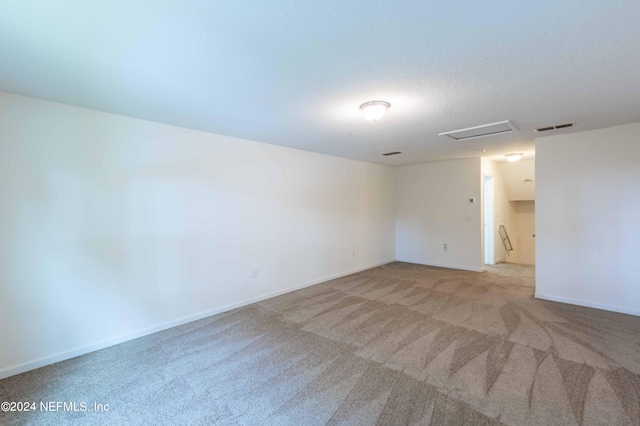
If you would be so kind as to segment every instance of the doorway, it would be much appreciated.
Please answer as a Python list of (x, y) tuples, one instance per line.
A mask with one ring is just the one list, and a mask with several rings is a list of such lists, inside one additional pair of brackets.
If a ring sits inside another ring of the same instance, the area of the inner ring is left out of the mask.
[(512, 202), (514, 207), (514, 222), (516, 235), (518, 243), (518, 249), (516, 262), (522, 264), (535, 265), (535, 200), (520, 200)]

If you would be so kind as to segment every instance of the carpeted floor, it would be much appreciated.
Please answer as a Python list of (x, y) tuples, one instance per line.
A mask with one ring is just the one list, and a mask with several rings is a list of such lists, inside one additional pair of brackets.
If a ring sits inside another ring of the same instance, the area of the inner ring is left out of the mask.
[(497, 424), (522, 425), (640, 425), (640, 318), (533, 299), (533, 266), (500, 264), (483, 273), (463, 272), (397, 262), (328, 282), (0, 381), (0, 401), (83, 401), (110, 404), (108, 413), (69, 412), (0, 413), (0, 424), (97, 424), (346, 425), (490, 425)]

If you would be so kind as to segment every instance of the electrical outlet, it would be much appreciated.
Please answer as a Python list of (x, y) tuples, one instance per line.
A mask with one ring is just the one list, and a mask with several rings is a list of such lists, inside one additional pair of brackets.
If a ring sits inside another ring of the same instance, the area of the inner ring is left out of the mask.
[(447, 252), (448, 250), (448, 245), (445, 243), (443, 246), (443, 251)]
[(356, 253), (355, 248), (352, 252), (352, 256), (355, 257)]
[(254, 278), (254, 279), (258, 277), (258, 269), (254, 269), (252, 272), (252, 278)]

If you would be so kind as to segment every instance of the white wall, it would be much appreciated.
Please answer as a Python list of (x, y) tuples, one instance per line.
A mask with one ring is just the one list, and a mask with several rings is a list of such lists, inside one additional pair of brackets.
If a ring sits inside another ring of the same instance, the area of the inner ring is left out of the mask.
[(0, 370), (1, 377), (181, 323), (301, 286), (394, 260), (393, 172), (391, 168), (185, 129), (38, 100), (0, 93)]
[[(483, 268), (481, 189), (481, 164), (479, 158), (439, 162), (395, 168), (396, 242), (396, 259), (403, 261), (479, 271)], [(448, 244), (448, 251), (443, 251), (443, 244)], [(469, 198), (476, 198), (476, 203), (470, 203)]]
[[(535, 200), (535, 159), (523, 160), (513, 162), (506, 162), (500, 163), (500, 168), (504, 176), (508, 200), (516, 201), (523, 200)], [(526, 184), (523, 182), (527, 179), (533, 180), (533, 184)]]
[(638, 267), (640, 263), (640, 122), (592, 131), (536, 139), (536, 297), (640, 315), (640, 275)]

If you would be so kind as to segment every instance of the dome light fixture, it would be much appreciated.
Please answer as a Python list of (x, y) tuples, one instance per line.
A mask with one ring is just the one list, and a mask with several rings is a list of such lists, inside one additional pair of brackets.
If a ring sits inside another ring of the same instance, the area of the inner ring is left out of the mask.
[(512, 154), (507, 154), (505, 155), (506, 159), (510, 162), (514, 162), (520, 160), (523, 155), (523, 153), (510, 153)]
[(377, 121), (381, 119), (385, 114), (388, 108), (390, 108), (390, 103), (383, 101), (371, 101), (363, 104), (359, 107), (362, 111), (365, 118), (370, 121)]

